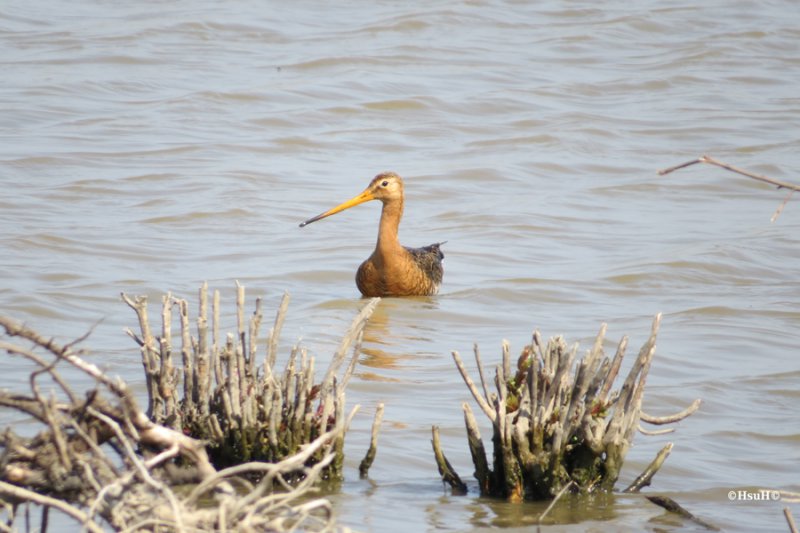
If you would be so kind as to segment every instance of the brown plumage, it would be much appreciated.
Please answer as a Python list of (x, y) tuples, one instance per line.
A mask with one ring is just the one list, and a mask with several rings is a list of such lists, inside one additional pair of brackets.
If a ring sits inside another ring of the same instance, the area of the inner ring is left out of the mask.
[(355, 197), (327, 211), (300, 224), (301, 227), (349, 208), (371, 200), (379, 200), (383, 203), (376, 246), (372, 254), (359, 267), (356, 276), (357, 287), (364, 296), (408, 296), (433, 295), (437, 293), (443, 277), (442, 261), (444, 256), (440, 249), (441, 242), (419, 248), (409, 248), (401, 245), (398, 238), (398, 229), (404, 206), (403, 182), (399, 175), (392, 172), (386, 172), (377, 175), (363, 192)]

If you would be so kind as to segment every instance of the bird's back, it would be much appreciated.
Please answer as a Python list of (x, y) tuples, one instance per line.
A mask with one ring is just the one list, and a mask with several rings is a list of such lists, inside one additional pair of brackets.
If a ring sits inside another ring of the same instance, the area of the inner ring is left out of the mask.
[(411, 255), (414, 261), (420, 269), (431, 282), (435, 289), (429, 294), (436, 294), (443, 278), (443, 263), (444, 255), (440, 248), (443, 243), (435, 243), (427, 246), (416, 248), (404, 247)]

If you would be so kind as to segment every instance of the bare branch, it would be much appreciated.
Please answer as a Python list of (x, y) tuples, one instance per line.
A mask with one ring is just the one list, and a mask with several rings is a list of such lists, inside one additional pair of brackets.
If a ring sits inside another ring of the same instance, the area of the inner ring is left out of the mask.
[(622, 491), (625, 493), (637, 493), (644, 487), (650, 485), (652, 479), (661, 467), (666, 459), (669, 455), (673, 447), (673, 443), (667, 443), (658, 453), (652, 462), (647, 467), (627, 488)]
[(366, 478), (369, 470), (373, 462), (377, 452), (377, 444), (378, 434), (382, 420), (384, 411), (384, 403), (380, 403), (377, 407), (373, 423), (369, 448), (365, 457), (359, 465), (359, 473), (361, 478)]
[(718, 160), (706, 155), (704, 155), (696, 159), (671, 167), (657, 171), (659, 175), (665, 175), (672, 172), (695, 164), (702, 163), (710, 164), (755, 180), (770, 184), (780, 189), (787, 189), (791, 191), (779, 206), (771, 218), (771, 223), (776, 220), (791, 197), (793, 192), (800, 191), (800, 185), (795, 184), (778, 180), (744, 170)]
[(649, 415), (643, 412), (640, 415), (640, 419), (645, 422), (656, 425), (668, 424), (677, 422), (686, 418), (698, 410), (703, 401), (698, 398), (687, 408), (675, 414), (666, 416), (658, 417)]
[(568, 490), (574, 486), (574, 481), (569, 481), (559, 492), (551, 502), (542, 514), (538, 518), (536, 523), (540, 525), (546, 516), (560, 499)]
[(4, 481), (0, 481), (0, 494), (8, 498), (31, 502), (36, 504), (55, 508), (79, 522), (84, 527), (93, 533), (104, 533), (103, 528), (91, 521), (88, 515), (76, 507), (61, 500), (49, 497), (11, 484)]
[(773, 185), (780, 189), (783, 188), (795, 191), (800, 191), (800, 185), (793, 184), (788, 182), (781, 181), (747, 171), (733, 166), (706, 155), (703, 155), (697, 159), (658, 171), (658, 175), (665, 175), (674, 171), (680, 169), (699, 163), (705, 163), (717, 166), (732, 172), (737, 173), (746, 177)]
[(449, 484), (454, 494), (462, 495), (467, 493), (467, 487), (452, 467), (441, 449), (439, 430), (438, 426), (432, 426), (432, 445), (439, 472), (442, 477), (442, 481)]
[(648, 430), (644, 428), (640, 425), (638, 425), (637, 429), (641, 434), (649, 436), (655, 436), (667, 434), (674, 432), (676, 430), (673, 428), (667, 428), (659, 430)]
[(655, 495), (653, 496), (646, 496), (647, 499), (653, 503), (669, 511), (689, 520), (710, 530), (717, 531), (721, 530), (718, 527), (703, 520), (697, 517), (688, 511), (671, 498), (662, 496)]
[(494, 422), (496, 418), (494, 410), (487, 402), (478, 389), (469, 375), (459, 354), (457, 351), (452, 351), (451, 354), (462, 377), (476, 401), (486, 415)]
[(792, 513), (789, 507), (784, 507), (783, 512), (788, 524), (791, 533), (798, 533), (798, 529), (793, 517)]

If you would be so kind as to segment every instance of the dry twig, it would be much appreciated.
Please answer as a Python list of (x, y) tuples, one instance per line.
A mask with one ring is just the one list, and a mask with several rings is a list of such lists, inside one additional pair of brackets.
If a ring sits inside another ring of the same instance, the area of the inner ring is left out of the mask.
[(645, 422), (656, 425), (661, 425), (674, 423), (683, 420), (698, 410), (702, 403), (702, 399), (695, 399), (691, 405), (685, 409), (675, 414), (659, 417), (649, 415), (644, 412), (640, 412), (640, 419)]
[(791, 511), (789, 507), (784, 507), (783, 512), (788, 524), (791, 533), (798, 533), (798, 529)]
[(790, 191), (784, 200), (779, 206), (771, 218), (771, 222), (774, 222), (778, 217), (794, 192), (800, 191), (800, 185), (773, 179), (763, 175), (755, 174), (720, 161), (706, 155), (704, 155), (696, 159), (658, 171), (658, 175), (665, 175), (672, 172), (695, 164), (702, 163), (710, 164), (755, 180), (773, 185), (779, 189), (786, 189)]
[(574, 482), (571, 481), (565, 485), (553, 499), (542, 514), (538, 517), (537, 522), (537, 533), (541, 530), (541, 525), (543, 521), (549, 512), (554, 508), (556, 504), (567, 491), (573, 487)]

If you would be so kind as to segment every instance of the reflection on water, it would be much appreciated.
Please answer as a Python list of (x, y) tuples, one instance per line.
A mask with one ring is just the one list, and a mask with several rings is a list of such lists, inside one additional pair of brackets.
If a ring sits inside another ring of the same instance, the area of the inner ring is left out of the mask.
[[(575, 524), (588, 521), (613, 521), (617, 516), (617, 502), (618, 496), (611, 494), (595, 494), (589, 495), (565, 494), (547, 514), (540, 523), (545, 526), (556, 524)], [(485, 509), (477, 510), (472, 521), (472, 525), (479, 527), (507, 528), (512, 527), (528, 527), (537, 525), (551, 502), (530, 502), (520, 505), (481, 499)]]
[[(269, 307), (286, 289), (293, 295), (281, 343), (301, 339), (323, 368), (361, 304), (352, 276), (374, 245), (379, 206), (374, 202), (304, 233), (297, 222), (334, 204), (342, 191), (359, 190), (375, 173), (391, 168), (405, 177), (406, 203), (400, 241), (412, 245), (447, 240), (444, 283), (437, 298), (384, 299), (366, 330), (361, 365), (349, 386), (348, 403), (363, 405), (348, 437), (349, 457), (362, 457), (375, 404), (386, 402), (386, 420), (370, 481), (349, 477), (333, 497), (342, 522), (359, 530), (392, 531), (529, 526), (540, 504), (513, 506), (443, 493), (430, 454), (430, 425), (440, 424), (446, 453), (465, 479), (471, 471), (460, 405), (470, 397), (448, 354), (454, 349), (466, 354), (477, 341), (487, 366), (496, 364), (504, 337), (516, 353), (535, 329), (571, 340), (590, 338), (605, 321), (612, 339), (630, 334), (632, 346), (641, 344), (655, 312), (665, 313), (644, 405), (649, 413), (668, 413), (700, 396), (704, 407), (668, 437), (676, 447), (649, 490), (666, 491), (692, 512), (728, 530), (784, 529), (779, 502), (747, 504), (726, 499), (729, 487), (762, 486), (797, 491), (796, 453), (800, 429), (798, 369), (800, 278), (798, 212), (791, 200), (775, 225), (768, 222), (782, 196), (766, 186), (712, 168), (694, 168), (660, 178), (655, 170), (705, 154), (785, 181), (797, 180), (799, 12), (792, 3), (710, 2), (671, 6), (655, 1), (595, 4), (472, 2), (411, 6), (374, 3), (296, 6), (277, 12), (249, 0), (204, 5), (180, 0), (155, 11), (148, 4), (76, 2), (10, 3), (0, 12), (3, 82), (0, 92), (0, 179), (0, 311), (69, 343), (99, 321), (86, 345), (99, 361), (132, 382), (142, 378), (138, 352), (121, 330), (135, 324), (118, 293), (193, 295), (202, 282), (228, 290), (238, 278)], [(572, 498), (552, 510), (553, 531), (677, 530), (686, 525), (631, 496)], [(627, 482), (643, 469), (666, 438), (638, 436), (623, 473)], [(4, 388), (28, 379), (16, 361), (0, 358)]]
[[(402, 361), (418, 358), (418, 353), (409, 351), (406, 347), (433, 342), (434, 330), (423, 322), (417, 323), (420, 317), (424, 318), (430, 311), (438, 309), (437, 298), (421, 296), (406, 298), (385, 298), (380, 302), (364, 330), (362, 365), (368, 367), (395, 370), (402, 368)], [(375, 373), (365, 372), (360, 375), (365, 379), (391, 380), (395, 378), (385, 376), (380, 378)]]

